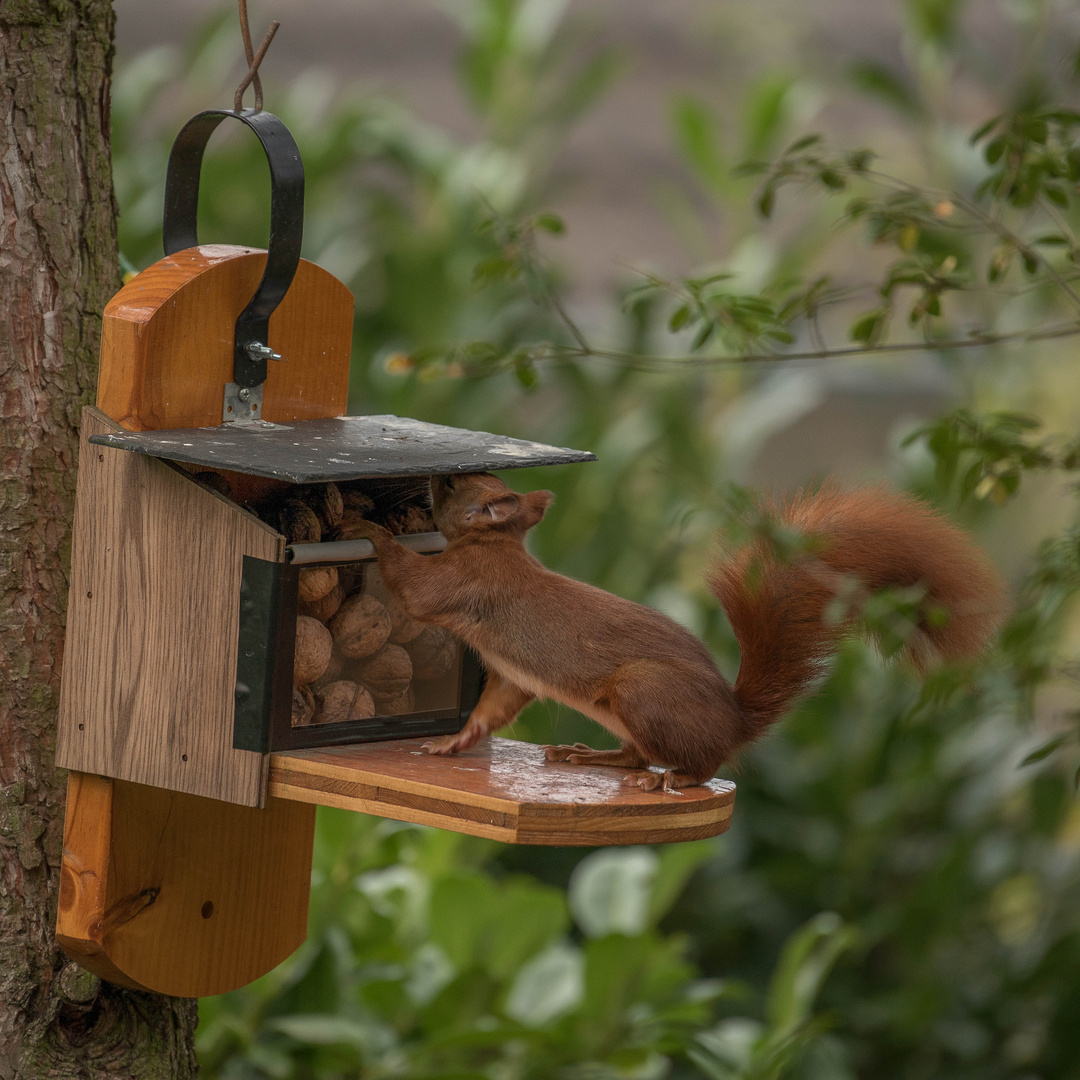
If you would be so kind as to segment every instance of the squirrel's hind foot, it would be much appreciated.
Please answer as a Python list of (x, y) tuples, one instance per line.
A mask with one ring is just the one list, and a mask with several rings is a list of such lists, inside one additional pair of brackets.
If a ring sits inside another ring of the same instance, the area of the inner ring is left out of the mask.
[(544, 748), (546, 760), (553, 762), (562, 761), (577, 765), (594, 765), (637, 768), (644, 767), (647, 763), (642, 754), (634, 746), (626, 745), (618, 749), (606, 750), (595, 750), (577, 742), (574, 746), (548, 746)]
[(640, 787), (646, 791), (662, 790), (668, 793), (678, 794), (682, 789), (703, 785), (712, 776), (702, 777), (697, 777), (671, 770), (660, 772), (646, 771), (643, 775), (630, 775), (625, 778), (624, 782)]
[(550, 762), (563, 762), (568, 760), (571, 755), (578, 754), (585, 752), (592, 753), (591, 748), (581, 743), (577, 743), (572, 746), (564, 745), (549, 745), (543, 747), (545, 759)]

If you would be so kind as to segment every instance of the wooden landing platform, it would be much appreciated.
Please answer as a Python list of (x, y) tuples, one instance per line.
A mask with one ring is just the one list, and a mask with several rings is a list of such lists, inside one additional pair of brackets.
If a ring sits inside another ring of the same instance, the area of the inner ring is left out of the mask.
[(519, 844), (600, 846), (659, 843), (700, 839), (723, 833), (729, 827), (735, 796), (735, 784), (721, 779), (678, 793), (645, 792), (622, 782), (630, 770), (546, 762), (540, 746), (496, 737), (455, 756), (431, 756), (420, 750), (424, 740), (403, 740), (273, 754), (270, 763), (269, 794), (278, 798), (341, 808)]

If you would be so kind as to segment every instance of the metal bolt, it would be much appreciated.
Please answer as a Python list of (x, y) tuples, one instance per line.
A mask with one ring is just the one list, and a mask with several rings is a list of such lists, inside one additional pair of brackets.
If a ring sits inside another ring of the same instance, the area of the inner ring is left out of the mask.
[(239, 389), (237, 396), (239, 399), (244, 402), (248, 401), (251, 395), (250, 387), (243, 387)]
[(282, 361), (282, 356), (267, 345), (261, 342), (253, 341), (246, 346), (246, 350), (248, 357), (255, 361), (266, 360)]

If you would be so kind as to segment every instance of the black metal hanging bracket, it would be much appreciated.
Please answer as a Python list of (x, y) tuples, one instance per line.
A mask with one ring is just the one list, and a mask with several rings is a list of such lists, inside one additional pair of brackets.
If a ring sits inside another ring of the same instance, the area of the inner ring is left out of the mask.
[(166, 180), (163, 237), (166, 256), (197, 245), (197, 210), (202, 160), (209, 138), (225, 117), (239, 120), (255, 133), (267, 157), (271, 181), (270, 231), (266, 266), (257, 290), (236, 321), (234, 343), (234, 382), (241, 402), (248, 402), (255, 388), (260, 388), (267, 375), (267, 359), (281, 359), (269, 345), (269, 319), (289, 289), (299, 262), (303, 234), (304, 172), (299, 150), (285, 124), (271, 113), (251, 109), (247, 110), (209, 110), (195, 115), (180, 131), (170, 153)]

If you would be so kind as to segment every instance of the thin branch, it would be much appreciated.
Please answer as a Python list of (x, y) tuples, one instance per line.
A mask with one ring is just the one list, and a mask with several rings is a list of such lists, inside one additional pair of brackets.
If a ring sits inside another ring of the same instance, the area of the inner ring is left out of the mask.
[(545, 343), (544, 347), (551, 356), (609, 359), (643, 370), (654, 368), (669, 369), (674, 367), (691, 368), (799, 361), (823, 360), (871, 355), (968, 349), (1015, 343), (1027, 343), (1065, 338), (1080, 335), (1080, 320), (1041, 329), (998, 334), (980, 334), (972, 337), (934, 341), (879, 344), (817, 349), (783, 353), (766, 352), (741, 354), (732, 356), (652, 356), (630, 352)]
[(1065, 218), (1051, 202), (1043, 195), (1039, 195), (1039, 201), (1040, 205), (1045, 212), (1049, 215), (1068, 238), (1071, 248), (1075, 249), (1077, 246), (1077, 239), (1071, 227)]

